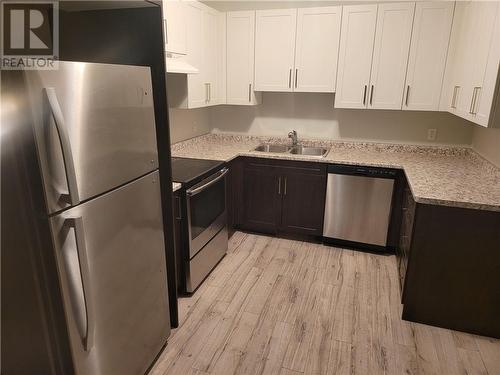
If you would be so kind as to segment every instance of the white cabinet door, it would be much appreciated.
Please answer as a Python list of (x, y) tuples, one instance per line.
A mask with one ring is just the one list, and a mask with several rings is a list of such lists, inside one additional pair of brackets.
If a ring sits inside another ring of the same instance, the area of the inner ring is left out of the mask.
[(255, 40), (255, 11), (240, 11), (236, 12), (227, 12), (227, 19), (227, 104), (248, 105), (259, 104), (261, 94), (254, 92), (254, 62)]
[(216, 23), (216, 39), (215, 43), (216, 57), (216, 71), (214, 96), (211, 103), (215, 105), (220, 104), (226, 104), (226, 56), (227, 58), (226, 49), (226, 14), (221, 12), (217, 12)]
[(335, 92), (335, 88), (339, 45), (342, 8), (340, 5), (335, 7), (304, 8), (298, 9), (297, 18), (297, 30), (295, 52), (294, 91), (299, 92)]
[(498, 71), (498, 52), (500, 40), (499, 28), (496, 24), (500, 22), (497, 2), (478, 2), (474, 4), (474, 12), (476, 20), (475, 24), (476, 28), (474, 34), (474, 48), (471, 52), (474, 56), (471, 80), (471, 84), (467, 89), (472, 93), (469, 120), (483, 126), (488, 126), (491, 107)]
[(435, 111), (439, 110), (439, 104), (448, 48), (453, 17), (454, 2), (441, 2), (430, 1), (417, 3), (415, 13), (406, 80), (403, 110), (424, 110)]
[(357, 5), (343, 7), (340, 45), (339, 52), (337, 80), (336, 86), (335, 103), (335, 108), (366, 108), (368, 87), (370, 80), (370, 75), (375, 31), (377, 14), (377, 5)]
[(498, 63), (500, 56), (500, 36), (499, 25), (500, 19), (498, 2), (457, 2), (456, 6), (450, 43), (450, 49), (447, 62), (441, 103), (440, 108), (470, 121), (488, 127), (491, 108), (498, 72)]
[(217, 100), (218, 93), (217, 92), (217, 67), (218, 51), (216, 47), (217, 43), (217, 15), (215, 11), (204, 10), (203, 15), (203, 31), (204, 41), (203, 45), (204, 53), (204, 59), (202, 63), (202, 68), (204, 71), (205, 79), (204, 83), (206, 92), (206, 104), (214, 104)]
[(225, 17), (219, 12), (203, 4), (196, 1), (186, 1), (186, 15), (188, 27), (187, 36), (187, 54), (186, 59), (189, 63), (198, 68), (199, 73), (187, 75), (187, 108), (193, 108), (204, 107), (212, 105), (221, 104), (225, 102)]
[(408, 3), (397, 3), (379, 4), (378, 11), (372, 66), (369, 93), (368, 107), (375, 109), (401, 109), (408, 57), (409, 48), (412, 28), (415, 3), (410, 2)]
[(186, 3), (185, 12), (188, 26), (187, 37), (187, 53), (186, 60), (192, 65), (198, 68), (199, 73), (187, 75), (188, 92), (187, 93), (188, 98), (187, 103), (187, 108), (194, 108), (207, 106), (208, 90), (206, 86), (206, 71), (205, 67), (206, 55), (205, 57), (206, 50), (204, 46), (205, 41), (204, 34), (204, 9), (198, 2), (190, 1)]
[(471, 120), (472, 107), (474, 90), (474, 80), (476, 60), (482, 57), (475, 55), (478, 50), (476, 47), (485, 36), (477, 35), (479, 18), (478, 17), (478, 8), (474, 2), (468, 2), (463, 4), (457, 2), (457, 16), (458, 52), (456, 58), (456, 66), (453, 79), (457, 87), (453, 109), (453, 113), (465, 119)]
[(260, 91), (285, 91), (289, 92), (293, 91), (292, 84), (292, 72), (294, 65), (294, 56), (296, 21), (296, 9), (282, 9), (278, 10), (268, 10), (256, 11), (256, 29), (255, 52), (255, 90)]
[(185, 11), (185, 4), (179, 0), (163, 0), (163, 17), (166, 23), (165, 32), (165, 50), (170, 53), (184, 55), (187, 53), (187, 35)]
[(466, 60), (470, 58), (467, 52), (473, 36), (470, 33), (472, 17), (469, 16), (471, 12), (472, 3), (460, 1), (456, 3), (450, 40), (442, 92), (440, 102), (440, 110), (460, 115), (462, 111), (464, 117), (466, 113), (466, 100), (463, 100), (463, 92), (466, 84), (463, 80), (466, 75), (465, 71), (468, 64)]

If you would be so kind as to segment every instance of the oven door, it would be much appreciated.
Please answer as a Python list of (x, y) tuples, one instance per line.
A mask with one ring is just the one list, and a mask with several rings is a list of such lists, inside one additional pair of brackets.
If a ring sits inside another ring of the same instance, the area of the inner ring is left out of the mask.
[(187, 212), (189, 239), (189, 258), (192, 259), (220, 230), (226, 226), (226, 176), (228, 172), (228, 168), (224, 168), (186, 191), (187, 203)]

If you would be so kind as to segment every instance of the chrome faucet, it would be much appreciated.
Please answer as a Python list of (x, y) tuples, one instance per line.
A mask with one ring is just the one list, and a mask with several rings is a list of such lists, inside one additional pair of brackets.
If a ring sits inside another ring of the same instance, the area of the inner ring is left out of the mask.
[(298, 145), (298, 136), (296, 131), (294, 130), (288, 133), (288, 137), (292, 139), (292, 145), (294, 146)]

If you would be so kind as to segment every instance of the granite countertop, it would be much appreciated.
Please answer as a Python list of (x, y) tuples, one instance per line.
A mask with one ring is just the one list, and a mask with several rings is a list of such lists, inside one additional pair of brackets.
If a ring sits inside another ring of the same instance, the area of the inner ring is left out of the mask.
[(180, 189), (182, 185), (181, 184), (176, 182), (172, 182), (172, 191), (174, 192)]
[(333, 163), (397, 168), (403, 169), (416, 202), (493, 211), (500, 212), (500, 169), (484, 159), (471, 149), (464, 147), (407, 145), (316, 140), (300, 140), (301, 144), (328, 147), (332, 148), (324, 158), (297, 155), (265, 153), (252, 151), (259, 144), (268, 142), (275, 143), (289, 143), (289, 139), (283, 138), (244, 136), (216, 134), (208, 134), (172, 145), (172, 156), (181, 157), (229, 161), (239, 156), (247, 156), (291, 160), (303, 160), (312, 162)]

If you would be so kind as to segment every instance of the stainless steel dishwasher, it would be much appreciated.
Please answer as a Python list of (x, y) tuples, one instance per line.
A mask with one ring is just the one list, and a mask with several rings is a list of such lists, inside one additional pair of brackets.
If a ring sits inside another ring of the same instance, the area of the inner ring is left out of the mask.
[(386, 250), (389, 226), (391, 214), (393, 193), (398, 170), (390, 169), (340, 165), (330, 165), (328, 169), (327, 191), (326, 195), (323, 236), (326, 242), (334, 243), (341, 246), (365, 248), (373, 250)]

